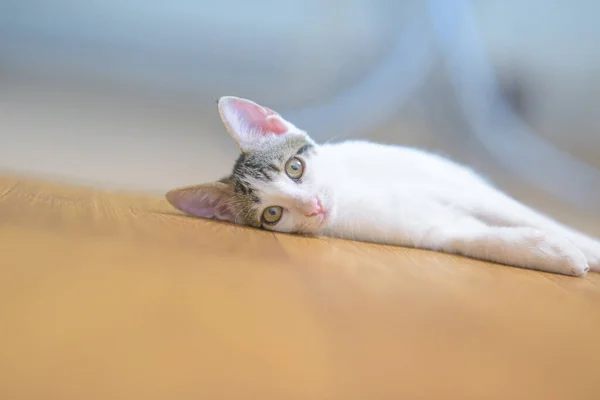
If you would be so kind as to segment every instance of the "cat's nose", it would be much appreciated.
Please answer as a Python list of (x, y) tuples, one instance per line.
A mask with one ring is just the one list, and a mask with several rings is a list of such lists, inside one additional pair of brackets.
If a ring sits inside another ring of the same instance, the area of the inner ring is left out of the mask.
[(299, 204), (300, 211), (304, 213), (305, 216), (314, 216), (322, 213), (323, 211), (322, 205), (320, 201), (317, 197), (311, 199), (303, 202)]

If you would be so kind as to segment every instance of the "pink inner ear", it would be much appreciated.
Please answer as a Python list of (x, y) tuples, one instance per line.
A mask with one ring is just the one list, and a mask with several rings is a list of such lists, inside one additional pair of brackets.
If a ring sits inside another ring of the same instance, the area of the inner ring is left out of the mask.
[(279, 135), (287, 132), (288, 128), (279, 115), (279, 114), (268, 108), (260, 106), (250, 102), (235, 99), (237, 100), (231, 100), (230, 104), (239, 115), (245, 123), (254, 128), (258, 128), (264, 134), (275, 134)]
[(197, 188), (189, 188), (175, 189), (167, 193), (167, 200), (176, 208), (188, 214), (203, 218), (217, 218), (221, 220), (233, 221), (233, 217), (232, 210), (224, 197), (223, 192), (212, 188), (203, 188), (200, 186)]
[(194, 215), (198, 217), (205, 218), (211, 218), (215, 217), (216, 213), (215, 208), (211, 207), (199, 207), (193, 204), (194, 203), (188, 204), (184, 203), (180, 204), (181, 210), (189, 214)]

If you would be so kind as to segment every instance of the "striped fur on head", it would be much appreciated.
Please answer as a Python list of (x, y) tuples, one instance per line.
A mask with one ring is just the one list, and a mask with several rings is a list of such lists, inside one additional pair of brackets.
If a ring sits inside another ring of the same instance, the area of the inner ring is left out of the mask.
[(264, 187), (274, 183), (276, 179), (282, 177), (286, 180), (284, 169), (288, 160), (295, 156), (307, 157), (313, 154), (317, 150), (313, 141), (305, 135), (290, 135), (285, 141), (265, 146), (261, 149), (241, 154), (235, 163), (231, 176), (225, 179), (231, 184), (234, 193), (231, 202), (237, 211), (234, 222), (257, 227), (261, 226), (260, 215), (263, 209), (260, 209), (261, 195)]

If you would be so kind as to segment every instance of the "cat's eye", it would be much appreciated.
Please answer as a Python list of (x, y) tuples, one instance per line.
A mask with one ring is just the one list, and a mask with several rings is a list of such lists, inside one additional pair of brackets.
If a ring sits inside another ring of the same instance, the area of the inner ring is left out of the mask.
[(276, 206), (272, 206), (267, 208), (263, 211), (263, 213), (262, 218), (264, 222), (271, 224), (275, 224), (276, 223), (281, 219), (283, 212), (283, 211), (282, 207)]
[(286, 174), (292, 179), (297, 180), (301, 178), (303, 174), (304, 170), (304, 164), (298, 157), (291, 158), (286, 164), (285, 167)]

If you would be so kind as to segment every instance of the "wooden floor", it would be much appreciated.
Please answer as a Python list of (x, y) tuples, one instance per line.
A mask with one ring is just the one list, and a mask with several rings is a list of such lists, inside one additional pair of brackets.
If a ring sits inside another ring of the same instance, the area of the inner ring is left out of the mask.
[(335, 240), (280, 235), (177, 215), (162, 198), (97, 191), (5, 177), (0, 182), (0, 398), (7, 399), (493, 399), (600, 399), (600, 274), (578, 279), (494, 265), (436, 253)]

